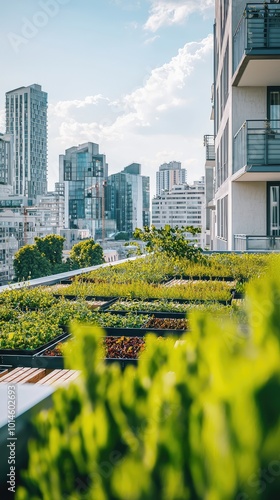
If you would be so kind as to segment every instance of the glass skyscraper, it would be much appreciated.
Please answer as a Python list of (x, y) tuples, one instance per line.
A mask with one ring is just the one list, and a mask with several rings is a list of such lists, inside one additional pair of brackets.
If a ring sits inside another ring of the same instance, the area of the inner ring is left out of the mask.
[(142, 228), (150, 225), (150, 179), (146, 176), (141, 176), (141, 165), (136, 162), (124, 168), (122, 172), (108, 176), (108, 192), (106, 200), (107, 202), (106, 207), (108, 210), (111, 218), (116, 220), (117, 231), (122, 232), (127, 232), (131, 237), (136, 227)]
[(104, 225), (105, 211), (105, 200), (106, 180), (108, 176), (108, 166), (106, 162), (106, 156), (99, 153), (99, 145), (94, 143), (89, 142), (66, 150), (64, 155), (60, 155), (60, 182), (64, 182), (65, 188), (65, 227), (68, 229), (87, 229), (90, 235), (94, 238), (100, 237), (102, 233), (102, 222)]

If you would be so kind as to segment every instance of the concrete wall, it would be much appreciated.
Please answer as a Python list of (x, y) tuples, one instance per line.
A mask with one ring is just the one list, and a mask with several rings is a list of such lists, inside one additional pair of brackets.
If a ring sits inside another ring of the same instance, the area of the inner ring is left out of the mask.
[(246, 120), (263, 120), (267, 118), (267, 87), (232, 87), (232, 91), (234, 106), (232, 106), (232, 125), (233, 137), (241, 126)]
[(232, 187), (232, 234), (265, 235), (266, 231), (266, 182), (233, 182)]

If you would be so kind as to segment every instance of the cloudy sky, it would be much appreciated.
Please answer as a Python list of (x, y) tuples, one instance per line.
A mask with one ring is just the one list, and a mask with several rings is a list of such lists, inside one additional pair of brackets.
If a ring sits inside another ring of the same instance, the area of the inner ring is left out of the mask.
[(54, 188), (54, 182), (58, 180), (58, 155), (64, 153), (66, 148), (89, 141), (99, 144), (100, 153), (105, 154), (109, 165), (109, 174), (118, 172), (132, 162), (142, 163), (142, 175), (149, 175), (151, 179), (151, 194), (155, 195), (155, 173), (163, 162), (180, 161), (187, 170), (189, 182), (202, 177), (204, 170), (203, 134), (212, 133), (212, 124), (210, 120), (212, 71), (212, 52), (213, 0), (10, 0), (1, 11), (0, 26), (1, 65), (0, 74), (0, 131), (5, 132), (4, 118), (5, 92), (21, 86), (39, 83), (49, 96), (49, 189)]

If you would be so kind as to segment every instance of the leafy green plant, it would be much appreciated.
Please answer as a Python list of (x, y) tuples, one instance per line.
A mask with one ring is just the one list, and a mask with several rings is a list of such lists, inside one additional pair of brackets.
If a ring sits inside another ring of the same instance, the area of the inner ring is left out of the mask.
[(280, 308), (280, 278), (276, 267), (270, 275), (256, 280), (248, 285), (247, 297), (248, 331), (244, 336), (234, 320), (219, 322), (207, 313), (198, 311), (191, 314), (192, 332), (187, 334), (179, 342), (169, 339), (161, 343), (153, 336), (148, 336), (145, 349), (140, 357), (138, 367), (128, 367), (122, 372), (117, 364), (108, 367), (101, 361), (100, 339), (105, 333), (97, 328), (94, 333), (87, 326), (74, 325), (71, 352), (75, 351), (75, 361), (66, 355), (69, 368), (81, 368), (80, 381), (55, 393), (53, 409), (38, 416), (36, 420), (36, 436), (30, 444), (29, 465), (25, 476), (26, 486), (17, 489), (17, 500), (28, 500), (56, 498), (118, 500), (203, 500), (207, 498), (216, 500), (251, 499), (271, 500), (279, 497), (280, 483), (279, 467), (280, 405)]
[(77, 268), (88, 267), (104, 263), (103, 248), (92, 239), (88, 239), (82, 241), (78, 243), (73, 246), (70, 252), (70, 260), (72, 263), (74, 268), (77, 267)]
[(176, 257), (185, 258), (188, 260), (195, 262), (201, 259), (201, 248), (197, 247), (187, 239), (187, 233), (194, 235), (200, 234), (201, 230), (202, 229), (191, 226), (185, 226), (179, 227), (177, 224), (174, 228), (167, 224), (162, 228), (157, 229), (153, 224), (151, 227), (145, 226), (143, 230), (138, 228), (136, 228), (133, 234), (135, 238), (146, 242), (146, 251), (160, 253), (162, 252), (169, 257)]

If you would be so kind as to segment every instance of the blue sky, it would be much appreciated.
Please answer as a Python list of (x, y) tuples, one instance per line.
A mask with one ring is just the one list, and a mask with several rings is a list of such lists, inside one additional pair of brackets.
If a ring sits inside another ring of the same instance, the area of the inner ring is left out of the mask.
[(163, 162), (181, 161), (182, 167), (187, 169), (189, 182), (198, 179), (204, 172), (203, 134), (212, 132), (210, 90), (213, 77), (212, 62), (212, 32), (214, 13), (214, 0), (30, 0), (14, 0), (6, 3), (0, 18), (1, 69), (0, 78), (0, 131), (5, 132), (4, 115), (5, 92), (16, 87), (39, 83), (49, 96), (49, 189), (54, 188), (54, 182), (58, 180), (58, 157), (66, 148), (89, 141), (100, 144), (100, 153), (106, 154), (110, 174), (117, 172), (132, 162), (142, 163), (142, 175), (149, 175), (151, 179), (151, 195), (155, 194), (155, 173)]

